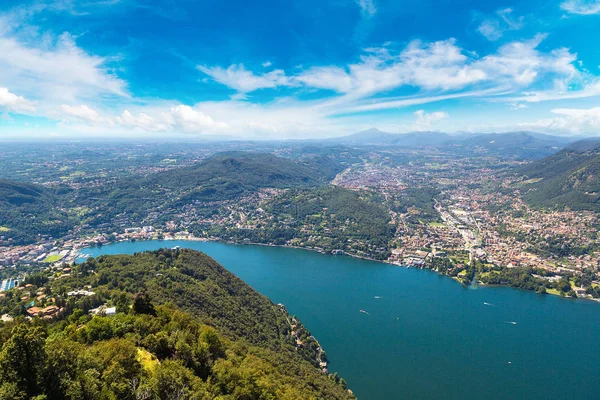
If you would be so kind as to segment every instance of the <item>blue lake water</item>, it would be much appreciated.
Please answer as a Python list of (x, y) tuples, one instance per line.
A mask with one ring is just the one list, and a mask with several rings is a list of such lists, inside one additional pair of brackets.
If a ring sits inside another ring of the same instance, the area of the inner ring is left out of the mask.
[(324, 255), (303, 250), (261, 246), (234, 245), (212, 242), (166, 241), (124, 242), (83, 251), (91, 255), (130, 253), (176, 246), (199, 250), (212, 257), (255, 289), (277, 303), (284, 303), (291, 314), (296, 314), (323, 345), (331, 362), (329, 372), (338, 371), (359, 399), (557, 399), (562, 398), (600, 399), (600, 303), (589, 301), (577, 301), (502, 287), (465, 288), (453, 280), (430, 271), (405, 268), (342, 256)]

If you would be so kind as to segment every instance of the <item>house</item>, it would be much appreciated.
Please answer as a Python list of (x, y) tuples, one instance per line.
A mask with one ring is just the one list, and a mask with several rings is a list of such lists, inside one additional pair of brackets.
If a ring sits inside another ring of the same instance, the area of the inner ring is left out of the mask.
[(106, 305), (103, 305), (99, 307), (94, 309), (89, 310), (90, 315), (110, 316), (115, 315), (116, 313), (116, 307), (106, 307)]
[(9, 322), (13, 321), (13, 317), (8, 314), (3, 314), (0, 318), (1, 321), (4, 322)]

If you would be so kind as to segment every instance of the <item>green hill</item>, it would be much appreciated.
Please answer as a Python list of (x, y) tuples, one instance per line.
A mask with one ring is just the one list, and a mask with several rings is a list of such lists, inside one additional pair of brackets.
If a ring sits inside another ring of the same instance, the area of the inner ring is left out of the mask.
[(152, 187), (158, 186), (174, 190), (189, 189), (188, 199), (196, 199), (217, 200), (234, 198), (246, 192), (268, 187), (277, 188), (283, 188), (320, 185), (327, 182), (328, 174), (312, 164), (300, 163), (270, 154), (262, 153), (238, 152), (230, 152), (218, 154), (193, 166), (169, 171), (153, 175), (141, 183), (141, 186)]
[(261, 204), (261, 218), (268, 221), (248, 229), (244, 227), (212, 225), (202, 226), (200, 230), (206, 230), (209, 235), (237, 242), (248, 242), (280, 245), (291, 244), (295, 246), (314, 248), (327, 252), (342, 250), (350, 253), (383, 260), (389, 257), (389, 242), (393, 237), (395, 227), (390, 223), (391, 219), (389, 213), (382, 204), (382, 199), (372, 192), (366, 191), (358, 192), (335, 186), (314, 188), (301, 188), (289, 190)]
[(5, 236), (7, 241), (10, 240), (10, 244), (24, 244), (33, 242), (38, 234), (58, 237), (66, 232), (70, 227), (67, 215), (59, 206), (59, 196), (53, 191), (38, 185), (6, 180), (0, 180), (0, 236)]
[(524, 176), (523, 192), (525, 200), (532, 206), (556, 209), (563, 209), (567, 207), (574, 210), (587, 210), (600, 211), (600, 141), (587, 140), (576, 143), (553, 155), (519, 168), (518, 173)]
[[(65, 310), (50, 320), (35, 318), (29, 323), (21, 317), (0, 327), (0, 398), (29, 398), (42, 395), (50, 399), (353, 399), (338, 376), (323, 374), (318, 365), (319, 346), (307, 330), (284, 310), (253, 290), (206, 255), (190, 250), (160, 250), (136, 255), (101, 256), (74, 267), (70, 277), (47, 281), (48, 276), (32, 276), (28, 281), (35, 285), (29, 290), (50, 292), (53, 299), (36, 300), (36, 306), (57, 305)], [(11, 295), (0, 300), (0, 312), (24, 313), (20, 297)], [(88, 310), (103, 304), (116, 307), (116, 314), (89, 316)], [(90, 296), (65, 296), (70, 290), (90, 287), (94, 294)], [(292, 329), (302, 344), (297, 345)]]
[(88, 207), (103, 210), (102, 219), (93, 223), (99, 223), (111, 216), (126, 212), (132, 214), (144, 215), (148, 208), (148, 204), (179, 207), (194, 202), (210, 202), (236, 199), (245, 194), (250, 193), (262, 188), (284, 188), (317, 186), (325, 184), (332, 178), (332, 166), (318, 159), (313, 162), (299, 162), (265, 153), (239, 152), (229, 152), (215, 155), (203, 161), (190, 166), (152, 174), (142, 179), (126, 179), (98, 188), (91, 188), (80, 191), (77, 202)]

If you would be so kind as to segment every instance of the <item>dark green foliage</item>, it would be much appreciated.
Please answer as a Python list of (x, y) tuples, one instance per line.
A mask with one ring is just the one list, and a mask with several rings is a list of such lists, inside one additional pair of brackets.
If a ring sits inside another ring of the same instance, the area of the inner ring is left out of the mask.
[(524, 186), (523, 190), (525, 198), (531, 206), (558, 209), (563, 209), (567, 207), (573, 210), (585, 210), (600, 211), (600, 148), (592, 146), (588, 140), (584, 144), (579, 143), (558, 153), (520, 168), (517, 173), (535, 181)]
[(12, 329), (11, 337), (3, 344), (0, 354), (0, 385), (4, 386), (7, 383), (14, 385), (10, 389), (21, 395), (25, 394), (26, 396), (31, 397), (41, 393), (43, 380), (42, 369), (38, 366), (43, 366), (46, 361), (46, 355), (44, 349), (46, 334), (42, 328), (24, 325), (18, 325)]
[(11, 239), (13, 244), (27, 244), (35, 241), (38, 234), (47, 235), (58, 238), (69, 230), (71, 225), (67, 215), (60, 207), (61, 198), (53, 191), (37, 185), (5, 180), (0, 180), (0, 227), (9, 228), (6, 232), (0, 231), (0, 235)]
[(440, 194), (440, 191), (434, 187), (416, 187), (414, 188), (408, 188), (402, 191), (394, 202), (394, 210), (403, 213), (407, 213), (409, 208), (413, 208), (419, 211), (418, 218), (425, 221), (430, 220), (439, 220), (439, 215), (434, 208), (434, 198)]
[[(158, 189), (167, 189), (177, 191), (184, 190), (188, 192), (180, 199), (184, 201), (191, 201), (195, 200), (210, 201), (236, 198), (247, 192), (267, 187), (284, 188), (303, 186), (313, 186), (326, 183), (329, 173), (323, 172), (316, 166), (297, 162), (266, 153), (233, 152), (216, 155), (204, 161), (190, 167), (176, 169), (151, 176), (141, 182), (127, 182), (126, 188), (138, 187), (145, 192)], [(113, 196), (120, 196), (115, 192)]]
[(135, 297), (133, 302), (132, 311), (136, 314), (144, 314), (155, 315), (156, 313), (154, 306), (151, 302), (148, 294), (146, 293), (138, 292)]
[[(188, 250), (175, 251), (161, 250), (129, 256), (105, 256), (89, 261), (70, 278), (55, 281), (51, 290), (56, 293), (90, 283), (101, 299), (122, 303), (121, 308), (128, 309), (126, 298), (133, 299), (132, 313), (118, 313), (113, 316), (89, 316), (79, 307), (86, 299), (74, 299), (70, 304), (71, 315), (46, 324), (45, 329), (38, 326), (42, 321), (20, 321), (0, 327), (0, 398), (23, 399), (41, 395), (48, 399), (295, 399), (353, 399), (342, 379), (329, 379), (315, 366), (314, 353), (294, 346), (286, 313), (203, 254)], [(95, 274), (80, 274), (93, 269)]]

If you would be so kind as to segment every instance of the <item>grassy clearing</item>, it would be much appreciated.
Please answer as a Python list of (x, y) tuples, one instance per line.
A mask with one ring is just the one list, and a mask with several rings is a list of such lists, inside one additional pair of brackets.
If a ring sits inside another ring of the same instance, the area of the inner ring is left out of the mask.
[(437, 222), (430, 222), (429, 225), (433, 227), (445, 227), (447, 226), (443, 223)]
[(6, 232), (10, 231), (10, 228), (4, 226), (0, 226), (0, 232)]
[(536, 183), (542, 180), (542, 178), (534, 178), (517, 183), (513, 186), (518, 187), (523, 187), (523, 186), (531, 184)]
[(547, 288), (546, 291), (547, 294), (558, 295), (562, 294), (557, 289), (553, 288)]
[(43, 261), (43, 262), (48, 263), (52, 263), (60, 260), (62, 257), (63, 256), (57, 254), (55, 255), (50, 255), (46, 257)]

